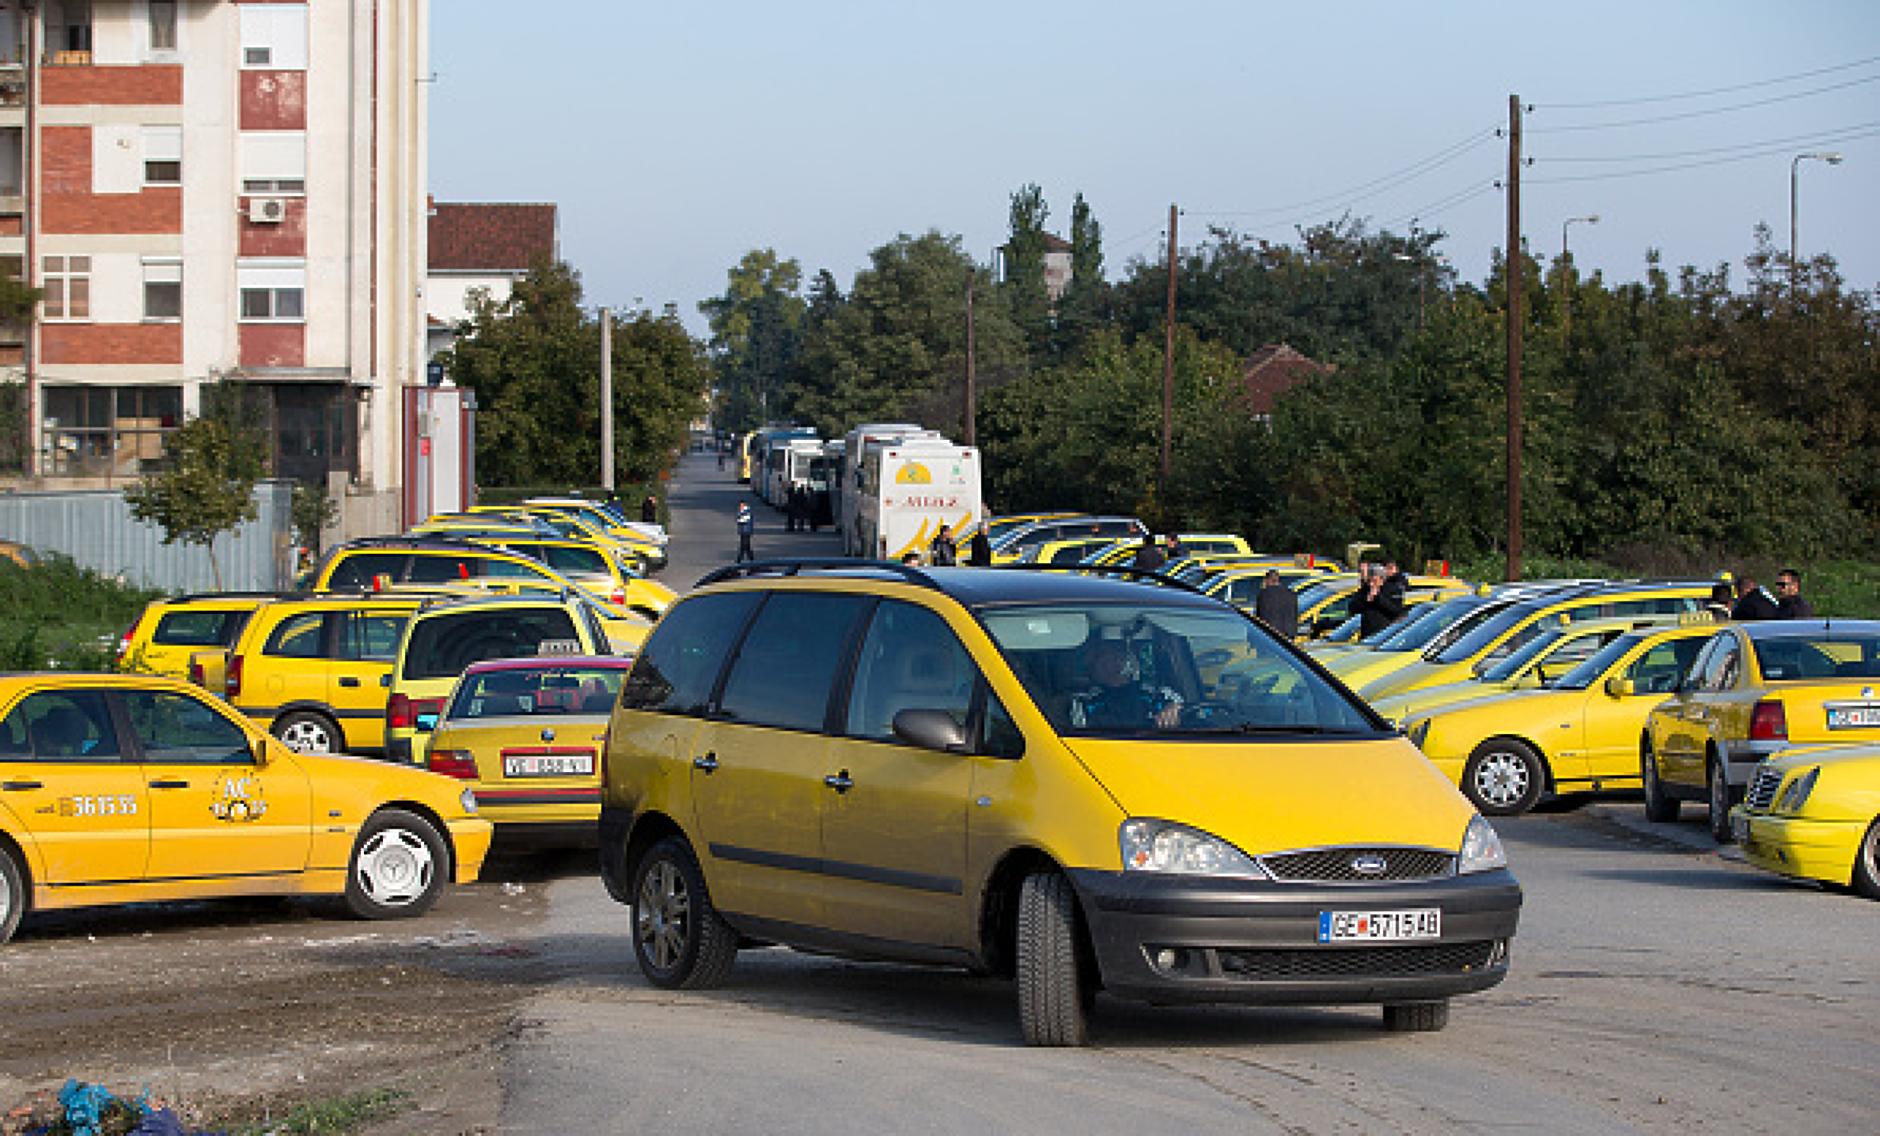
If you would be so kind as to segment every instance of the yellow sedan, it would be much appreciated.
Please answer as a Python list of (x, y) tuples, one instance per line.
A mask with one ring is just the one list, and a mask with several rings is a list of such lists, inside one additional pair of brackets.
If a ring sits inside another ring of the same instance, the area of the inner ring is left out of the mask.
[(1870, 899), (1880, 899), (1880, 744), (1782, 752), (1761, 764), (1751, 783), (1745, 802), (1732, 812), (1733, 832), (1750, 864), (1791, 877), (1816, 879), (1838, 888), (1847, 887)]
[(1728, 814), (1762, 759), (1793, 745), (1843, 745), (1880, 741), (1880, 620), (1779, 620), (1739, 624), (1715, 633), (1678, 689), (1651, 713), (1639, 755), (1649, 820), (1676, 820), (1682, 799), (1702, 800), (1709, 805), (1711, 834), (1724, 844), (1734, 838)]
[(1526, 812), (1546, 793), (1637, 787), (1635, 749), (1646, 716), (1680, 678), (1714, 627), (1697, 625), (1668, 628), (1644, 628), (1621, 635), (1544, 689), (1505, 693), (1410, 715), (1401, 722), (1407, 735), (1485, 814), (1508, 815)]
[(424, 765), (431, 771), (472, 782), (481, 808), (503, 838), (547, 844), (593, 844), (600, 803), (599, 756), (613, 706), (633, 660), (616, 657), (561, 657), (497, 660), (470, 665), (448, 697), (426, 747)]
[(0, 943), (10, 938), (25, 911), (231, 896), (336, 895), (360, 918), (417, 916), (432, 906), (447, 883), (475, 880), (490, 842), (492, 825), (478, 814), (474, 791), (450, 779), (373, 760), (295, 753), (219, 701), (181, 681), (146, 676), (48, 674), (0, 676)]
[(1653, 619), (1631, 620), (1598, 620), (1582, 623), (1571, 623), (1549, 630), (1506, 657), (1484, 666), (1466, 680), (1435, 687), (1422, 688), (1372, 701), (1373, 708), (1391, 721), (1402, 721), (1415, 714), (1425, 714), (1444, 707), (1512, 691), (1537, 689), (1559, 678), (1624, 632), (1653, 624)]

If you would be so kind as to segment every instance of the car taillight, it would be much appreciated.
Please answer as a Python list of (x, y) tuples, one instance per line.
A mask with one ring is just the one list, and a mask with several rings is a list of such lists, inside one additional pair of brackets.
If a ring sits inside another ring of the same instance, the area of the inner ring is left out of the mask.
[(1787, 740), (1788, 734), (1784, 705), (1780, 700), (1767, 699), (1757, 702), (1752, 711), (1748, 734), (1751, 740)]
[(202, 665), (199, 661), (192, 659), (188, 667), (188, 681), (199, 686), (205, 685), (205, 677)]
[(475, 780), (479, 775), (472, 751), (465, 750), (439, 749), (430, 751), (427, 755), (427, 766), (430, 771), (458, 779)]
[(232, 655), (228, 661), (224, 680), (225, 692), (225, 697), (232, 699), (240, 695), (242, 683), (243, 657), (239, 655)]
[(118, 647), (118, 656), (121, 660), (128, 652), (136, 632), (142, 621), (145, 613), (140, 613), (122, 635)]
[(387, 703), (387, 723), (390, 728), (399, 729), (412, 728), (413, 720), (411, 701), (406, 694), (392, 694)]

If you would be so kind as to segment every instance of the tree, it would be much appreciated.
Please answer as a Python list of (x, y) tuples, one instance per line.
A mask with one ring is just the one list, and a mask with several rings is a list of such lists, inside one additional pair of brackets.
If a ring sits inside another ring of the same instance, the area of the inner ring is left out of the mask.
[(701, 302), (698, 309), (708, 317), (713, 333), (711, 344), (720, 392), (719, 423), (733, 429), (755, 426), (787, 413), (782, 397), (786, 381), (796, 367), (806, 308), (799, 294), (802, 267), (793, 259), (781, 259), (772, 248), (749, 251), (729, 273), (725, 294)]
[(258, 517), (253, 488), (265, 474), (270, 444), (265, 432), (259, 429), (238, 384), (203, 388), (204, 412), (175, 430), (165, 438), (163, 468), (123, 491), (133, 519), (161, 527), (165, 545), (181, 542), (205, 546), (219, 591), (223, 584), (213, 545), (216, 537)]
[(1009, 210), (1009, 234), (1005, 250), (1005, 277), (1003, 286), (1013, 321), (1025, 337), (1030, 353), (1035, 360), (1043, 358), (1048, 349), (1051, 320), (1051, 304), (1045, 276), (1045, 257), (1048, 250), (1046, 223), (1050, 213), (1040, 187), (1029, 182), (1011, 196)]
[[(30, 448), (30, 431), (25, 406), (25, 386), (18, 382), (0, 382), (0, 468), (18, 468), (24, 464), (23, 458)], [(41, 290), (33, 288), (14, 277), (5, 261), (0, 261), (0, 327), (18, 327), (31, 321), (42, 295)]]

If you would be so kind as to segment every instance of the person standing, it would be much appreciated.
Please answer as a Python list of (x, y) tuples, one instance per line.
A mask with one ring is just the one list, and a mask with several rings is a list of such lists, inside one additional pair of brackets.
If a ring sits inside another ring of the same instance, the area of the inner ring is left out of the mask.
[(1703, 609), (1718, 620), (1726, 620), (1730, 618), (1733, 607), (1733, 593), (1731, 583), (1721, 580), (1713, 584), (1710, 598)]
[(1394, 559), (1387, 559), (1384, 563), (1385, 580), (1384, 588), (1392, 592), (1401, 606), (1409, 587), (1409, 578)]
[(1255, 603), (1255, 615), (1288, 640), (1296, 638), (1298, 609), (1296, 592), (1284, 585), (1277, 570), (1270, 570), (1265, 573), (1262, 586), (1256, 594)]
[(991, 567), (993, 562), (991, 547), (984, 522), (977, 526), (973, 535), (969, 542), (969, 551), (966, 563), (970, 566), (979, 567)]
[(1131, 562), (1131, 567), (1148, 571), (1158, 571), (1167, 559), (1154, 534), (1144, 533), (1141, 546), (1135, 554)]
[(1777, 575), (1777, 601), (1778, 617), (1786, 619), (1815, 619), (1814, 610), (1808, 600), (1801, 595), (1798, 571), (1786, 567)]
[(949, 526), (943, 522), (939, 527), (929, 546), (928, 563), (933, 566), (954, 566), (957, 562), (957, 547), (951, 535)]
[(1348, 603), (1348, 614), (1360, 616), (1360, 639), (1367, 639), (1387, 627), (1403, 614), (1404, 606), (1402, 598), (1385, 586), (1387, 575), (1382, 564), (1368, 564), (1358, 588)]
[(736, 529), (739, 543), (736, 561), (741, 562), (755, 559), (752, 543), (755, 528), (754, 517), (748, 503), (741, 502), (738, 507), (736, 518)]
[(1731, 618), (1736, 621), (1779, 619), (1780, 615), (1775, 599), (1751, 577), (1744, 575), (1736, 579), (1737, 601), (1731, 612)]

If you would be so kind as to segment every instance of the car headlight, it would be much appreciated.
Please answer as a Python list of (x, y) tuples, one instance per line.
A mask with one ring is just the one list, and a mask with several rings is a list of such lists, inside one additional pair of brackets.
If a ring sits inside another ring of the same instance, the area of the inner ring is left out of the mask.
[(473, 789), (466, 787), (462, 792), (460, 800), (464, 813), (471, 815), (478, 815), (478, 803)]
[(1821, 767), (1815, 766), (1809, 768), (1806, 773), (1791, 779), (1781, 792), (1772, 811), (1787, 813), (1794, 813), (1802, 810), (1816, 783)]
[(1243, 852), (1224, 841), (1196, 829), (1162, 820), (1131, 818), (1120, 827), (1120, 839), (1125, 870), (1208, 876), (1270, 878), (1262, 868)]
[(1431, 728), (1432, 719), (1424, 718), (1412, 722), (1407, 728), (1407, 735), (1412, 744), (1422, 750)]
[(1458, 854), (1457, 875), (1507, 868), (1507, 859), (1502, 844), (1492, 827), (1484, 817), (1477, 815), (1469, 823)]

